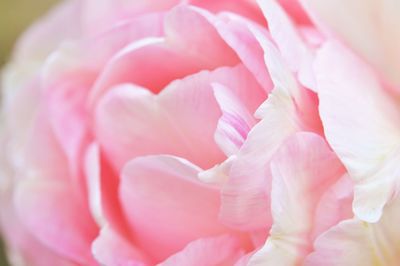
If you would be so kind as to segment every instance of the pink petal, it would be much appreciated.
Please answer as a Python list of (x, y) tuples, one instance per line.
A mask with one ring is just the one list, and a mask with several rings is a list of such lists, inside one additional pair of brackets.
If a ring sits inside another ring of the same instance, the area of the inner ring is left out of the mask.
[(106, 223), (112, 230), (130, 240), (131, 237), (128, 226), (120, 205), (118, 193), (119, 181), (120, 183), (119, 176), (114, 171), (110, 165), (109, 161), (105, 157), (98, 144), (93, 142), (86, 150), (85, 165), (85, 170), (88, 192), (89, 207), (93, 217), (99, 226), (104, 226)]
[(283, 57), (291, 70), (298, 73), (301, 82), (310, 89), (315, 90), (313, 77), (310, 73), (312, 70), (312, 62), (313, 56), (311, 51), (299, 33), (298, 29), (296, 28), (291, 19), (285, 12), (283, 8), (278, 4), (276, 0), (260, 0), (259, 2), (262, 10), (268, 21), (268, 27), (271, 33), (271, 36), (277, 45)]
[(142, 14), (165, 11), (170, 9), (179, 3), (181, 0), (149, 0), (143, 1), (121, 0), (89, 0), (84, 2), (82, 14), (82, 23), (87, 34), (94, 35), (105, 31), (122, 21), (125, 21), (133, 17), (136, 17)]
[[(75, 264), (65, 258), (55, 253), (40, 242), (24, 227), (16, 213), (12, 200), (13, 191), (9, 188), (4, 190), (4, 187), (0, 187), (0, 206), (1, 210), (0, 215), (0, 226), (2, 237), (7, 243), (7, 256), (10, 264), (15, 265), (49, 266), (59, 265), (62, 266), (74, 266)], [(4, 166), (2, 165), (2, 170), (4, 170)], [(12, 178), (12, 172), (9, 172)]]
[(314, 95), (299, 86), (275, 47), (265, 34), (256, 28), (250, 28), (264, 49), (264, 55), (269, 72), (275, 88), (270, 94), (268, 98), (259, 108), (256, 114), (261, 120), (249, 133), (235, 161), (232, 165), (230, 178), (223, 189), (221, 213), (221, 220), (228, 224), (243, 229), (265, 229), (271, 224), (271, 218), (269, 214), (269, 195), (271, 178), (266, 170), (274, 153), (287, 138), (299, 130), (306, 130), (320, 133), (322, 131), (317, 111), (317, 103)]
[(141, 39), (128, 45), (116, 54), (106, 65), (95, 85), (91, 97), (91, 101), (95, 101), (102, 93), (114, 85), (122, 83), (131, 83), (148, 88), (157, 93), (173, 80), (178, 79), (197, 72), (204, 69), (214, 69), (217, 67), (226, 65), (231, 66), (239, 63), (239, 60), (232, 50), (220, 37), (213, 26), (207, 20), (203, 15), (198, 12), (194, 11), (192, 7), (180, 6), (173, 9), (167, 13), (163, 22), (165, 33), (163, 37)]
[(333, 226), (337, 224), (341, 221), (348, 219), (353, 218), (354, 215), (352, 209), (352, 205), (354, 189), (354, 185), (348, 174), (346, 174), (340, 179), (331, 187), (324, 194), (321, 198), (316, 209), (314, 219), (314, 227), (310, 238), (314, 239), (322, 233), (326, 231)]
[[(96, 117), (96, 128), (97, 136), (116, 169), (120, 169), (125, 162), (134, 157), (151, 154), (170, 154), (186, 158), (201, 166), (206, 168), (222, 161), (224, 156), (214, 141), (214, 135), (221, 112), (214, 97), (211, 82), (217, 82), (227, 86), (248, 106), (254, 109), (262, 91), (247, 70), (240, 66), (233, 68), (221, 68), (211, 72), (201, 72), (172, 83), (158, 95), (153, 95), (147, 90), (127, 85), (121, 86), (110, 91), (98, 105)], [(162, 136), (158, 132), (163, 132)]]
[(70, 185), (67, 181), (47, 178), (34, 177), (22, 180), (19, 184), (14, 199), (18, 217), (34, 236), (42, 242), (46, 246), (58, 254), (73, 261), (87, 265), (95, 265), (90, 250), (90, 245), (97, 233), (97, 229), (85, 207), (76, 199)]
[(272, 88), (272, 83), (263, 60), (263, 50), (258, 41), (247, 27), (250, 22), (236, 15), (228, 13), (224, 13), (219, 15), (217, 19), (214, 19), (214, 24), (220, 35), (225, 41), (237, 54), (245, 66), (249, 69), (266, 92), (270, 92)]
[(215, 97), (221, 109), (222, 115), (218, 122), (217, 129), (215, 133), (215, 140), (227, 156), (229, 156), (237, 153), (245, 140), (249, 131), (253, 127), (256, 122), (249, 111), (244, 105), (229, 89), (218, 83), (212, 84)]
[[(373, 222), (379, 220), (383, 207), (398, 190), (399, 183), (398, 174), (400, 170), (397, 162), (400, 155), (400, 129), (399, 125), (400, 119), (400, 110), (394, 101), (381, 87), (373, 72), (364, 64), (343, 47), (336, 43), (327, 43), (318, 54), (315, 64), (315, 70), (318, 87), (320, 103), (319, 108), (327, 140), (343, 162), (348, 170), (351, 177), (355, 182), (355, 191), (353, 207), (356, 215), (363, 220)], [(332, 69), (332, 65), (340, 66)]]
[(398, 91), (400, 83), (400, 51), (398, 48), (400, 45), (400, 30), (398, 26), (400, 22), (398, 12), (400, 5), (399, 1), (387, 0), (382, 1), (370, 0), (355, 0), (347, 1), (345, 5), (340, 4), (336, 1), (327, 1), (303, 0), (302, 3), (318, 26), (330, 35), (338, 37), (345, 43), (379, 70), (387, 80)]
[[(122, 182), (120, 186), (120, 196), (123, 208), (133, 231), (135, 242), (157, 261), (162, 260), (181, 249), (195, 239), (227, 232), (226, 228), (218, 223), (218, 214), (220, 203), (220, 198), (218, 189), (204, 184), (197, 179), (197, 175), (200, 169), (185, 160), (176, 157), (159, 155), (138, 158), (131, 161), (125, 166), (122, 172)], [(168, 192), (164, 188), (168, 186)]]
[(247, 18), (258, 23), (258, 24), (265, 25), (265, 20), (262, 14), (257, 5), (256, 1), (252, 0), (236, 0), (238, 1), (222, 0), (217, 1), (209, 0), (189, 0), (190, 4), (201, 7), (216, 14), (222, 12), (229, 12), (234, 13)]
[(233, 236), (226, 235), (210, 238), (202, 238), (189, 243), (184, 249), (173, 255), (158, 265), (164, 266), (189, 265), (194, 266), (215, 265), (228, 266), (233, 264), (243, 253), (239, 242)]
[(314, 212), (323, 193), (329, 189), (345, 172), (344, 168), (336, 156), (329, 148), (326, 142), (318, 135), (311, 133), (298, 133), (287, 140), (274, 156), (271, 165), (272, 178), (271, 205), (273, 224), (266, 243), (250, 260), (249, 265), (297, 265), (301, 263), (305, 256), (311, 249), (310, 234), (314, 227)]
[(400, 233), (398, 229), (395, 225), (399, 223), (400, 219), (400, 202), (398, 198), (386, 206), (380, 220), (376, 223), (369, 223), (356, 219), (346, 220), (331, 228), (317, 239), (314, 245), (314, 252), (310, 254), (305, 262), (305, 265), (325, 265), (329, 266), (350, 265), (364, 265), (368, 266), (381, 265), (397, 265), (400, 259), (399, 253)]
[(99, 235), (93, 243), (92, 248), (93, 255), (96, 259), (101, 265), (118, 266), (140, 266), (149, 265), (148, 260), (142, 252), (136, 248), (124, 238), (112, 230), (109, 226), (104, 226), (101, 230)]

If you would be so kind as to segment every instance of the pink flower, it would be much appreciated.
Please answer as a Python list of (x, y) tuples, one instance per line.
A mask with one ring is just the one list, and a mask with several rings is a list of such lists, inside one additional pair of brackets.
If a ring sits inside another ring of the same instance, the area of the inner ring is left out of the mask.
[[(396, 250), (390, 246), (400, 239), (392, 224), (397, 222), (398, 169), (397, 165), (399, 133), (397, 120), (400, 113), (393, 98), (396, 79), (350, 40), (349, 45), (381, 71), (377, 72), (340, 43), (347, 40), (330, 22), (312, 0), (301, 4), (290, 1), (261, 0), (257, 2), (220, 0), (72, 1), (65, 2), (32, 27), (18, 43), (13, 58), (3, 72), (3, 126), (0, 137), (2, 149), (0, 187), (0, 226), (7, 245), (10, 260), (16, 265), (251, 265), (371, 265), (376, 262), (396, 265)], [(385, 61), (385, 68), (393, 62)]]

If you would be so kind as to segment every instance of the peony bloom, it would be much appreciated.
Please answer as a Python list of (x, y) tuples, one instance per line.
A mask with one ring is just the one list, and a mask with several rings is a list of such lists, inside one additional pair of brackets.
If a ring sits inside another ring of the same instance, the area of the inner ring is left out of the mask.
[[(2, 86), (3, 94), (1, 134), (0, 228), (7, 245), (8, 255), (13, 265), (99, 265), (116, 266), (139, 265), (238, 265), (397, 265), (400, 236), (394, 225), (399, 221), (398, 166), (400, 136), (397, 80), (394, 74), (396, 49), (386, 50), (390, 36), (374, 39), (370, 51), (361, 40), (371, 37), (365, 27), (374, 21), (342, 27), (346, 20), (333, 19), (324, 7), (313, 1), (240, 0), (187, 1), (171, 0), (83, 1), (67, 0), (28, 30), (18, 43), (11, 61), (3, 71)], [(372, 0), (355, 13), (359, 18), (370, 19), (365, 13), (375, 8)], [(328, 1), (333, 10), (342, 8)], [(359, 1), (353, 0), (348, 6), (355, 7)]]

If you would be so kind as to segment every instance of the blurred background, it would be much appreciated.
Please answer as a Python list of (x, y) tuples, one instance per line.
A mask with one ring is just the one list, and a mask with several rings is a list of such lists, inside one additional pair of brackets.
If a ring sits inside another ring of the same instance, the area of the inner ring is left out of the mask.
[[(0, 68), (6, 62), (9, 57), (15, 42), (18, 37), (32, 22), (43, 14), (57, 2), (57, 0), (0, 0)], [(10, 265), (6, 261), (4, 250), (4, 246), (0, 237), (0, 266), (6, 266)]]
[(0, 65), (3, 65), (7, 59), (15, 41), (19, 35), (23, 32), (26, 27), (39, 17), (55, 4), (58, 0), (0, 0)]

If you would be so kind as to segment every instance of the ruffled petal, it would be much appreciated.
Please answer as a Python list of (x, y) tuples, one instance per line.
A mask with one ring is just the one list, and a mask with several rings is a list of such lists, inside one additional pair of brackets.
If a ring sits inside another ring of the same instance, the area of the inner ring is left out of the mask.
[(256, 116), (262, 120), (257, 123), (249, 133), (235, 161), (233, 162), (229, 179), (223, 188), (221, 214), (221, 220), (230, 225), (242, 229), (256, 229), (267, 228), (271, 223), (271, 218), (269, 212), (269, 196), (271, 177), (267, 170), (274, 153), (289, 136), (300, 130), (307, 130), (322, 133), (321, 126), (317, 111), (317, 101), (311, 92), (300, 87), (277, 50), (264, 33), (251, 26), (251, 30), (260, 43), (264, 50), (265, 61), (275, 88), (264, 103), (257, 109)]
[(173, 255), (163, 262), (157, 265), (160, 266), (169, 266), (188, 265), (193, 266), (216, 265), (226, 266), (233, 265), (234, 263), (244, 252), (241, 248), (239, 241), (233, 237), (228, 235), (209, 238), (202, 238), (189, 243), (184, 249)]
[(19, 218), (32, 234), (51, 250), (60, 255), (80, 264), (91, 265), (96, 265), (91, 254), (90, 246), (97, 233), (97, 228), (92, 220), (88, 211), (77, 199), (71, 189), (71, 185), (65, 180), (36, 177), (29, 177), (19, 182), (16, 193), (14, 198), (16, 210)]
[(318, 135), (311, 133), (298, 133), (287, 140), (274, 156), (271, 165), (272, 180), (271, 203), (271, 208), (273, 219), (273, 224), (266, 243), (251, 259), (248, 265), (299, 265), (311, 248), (310, 235), (314, 227), (314, 214), (321, 197), (346, 171), (336, 156), (329, 148), (326, 142)]
[[(98, 106), (96, 116), (96, 128), (97, 136), (108, 157), (118, 171), (129, 159), (139, 156), (153, 154), (171, 154), (185, 158), (205, 168), (211, 167), (217, 163), (223, 161), (224, 156), (214, 141), (214, 135), (221, 112), (213, 93), (211, 83), (216, 82), (224, 85), (232, 91), (245, 105), (254, 110), (256, 105), (262, 100), (263, 91), (244, 67), (240, 65), (233, 68), (220, 68), (212, 72), (204, 71), (172, 83), (159, 94), (155, 95), (147, 90), (129, 85), (123, 85), (113, 89), (102, 99)], [(162, 136), (158, 132), (163, 132)]]
[(128, 241), (114, 231), (106, 224), (101, 230), (99, 235), (92, 244), (92, 251), (93, 255), (98, 262), (102, 265), (113, 266), (120, 266), (124, 265), (135, 266), (142, 266), (149, 265), (148, 259), (139, 249), (135, 247)]
[(395, 0), (386, 0), (382, 1), (372, 0), (356, 0), (346, 1), (345, 5), (333, 0), (324, 1), (312, 0), (303, 0), (302, 3), (318, 26), (324, 31), (341, 39), (356, 52), (376, 67), (383, 75), (394, 87), (399, 93), (400, 83), (400, 75), (398, 74), (400, 70), (400, 51), (398, 48), (400, 45), (400, 30), (398, 26), (400, 23), (400, 18), (397, 13), (400, 8), (400, 2)]
[(325, 265), (329, 266), (352, 265), (364, 265), (368, 266), (381, 265), (396, 266), (400, 260), (400, 232), (396, 226), (400, 221), (400, 201), (397, 199), (385, 207), (381, 219), (376, 223), (369, 223), (355, 219), (344, 221), (333, 227), (319, 237), (314, 244), (315, 251), (305, 260), (305, 265)]
[[(120, 187), (120, 197), (122, 205), (134, 235), (135, 243), (146, 251), (153, 258), (157, 261), (162, 260), (176, 252), (195, 239), (227, 232), (226, 228), (218, 223), (218, 214), (220, 203), (219, 189), (206, 185), (197, 179), (197, 175), (200, 169), (187, 161), (176, 157), (159, 155), (138, 158), (127, 163), (122, 172), (122, 179)], [(164, 190), (168, 186), (168, 191)]]
[[(390, 200), (394, 193), (398, 193), (400, 167), (397, 162), (400, 155), (400, 109), (380, 85), (374, 74), (370, 69), (347, 50), (338, 44), (333, 42), (325, 44), (317, 56), (314, 70), (316, 74), (320, 103), (319, 108), (327, 140), (343, 162), (355, 182), (354, 212), (360, 219), (371, 222), (378, 221), (384, 205)], [(332, 68), (333, 64), (341, 67)]]

